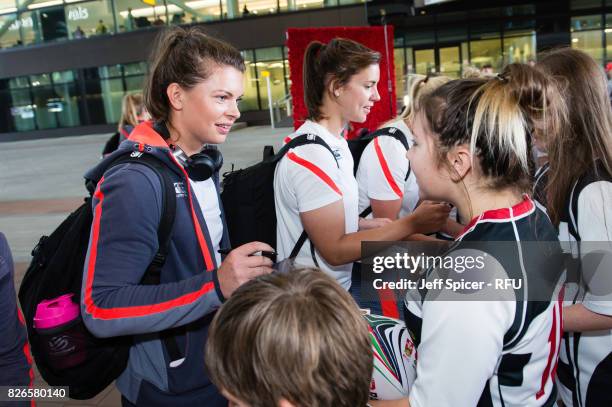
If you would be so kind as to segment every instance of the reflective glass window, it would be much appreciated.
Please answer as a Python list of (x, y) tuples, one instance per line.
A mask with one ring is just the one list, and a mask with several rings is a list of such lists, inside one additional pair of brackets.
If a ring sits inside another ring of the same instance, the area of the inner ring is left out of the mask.
[(30, 77), (31, 85), (32, 85), (31, 90), (36, 121), (38, 129), (48, 129), (58, 127), (58, 121), (56, 115), (57, 100), (59, 99), (59, 95), (55, 92), (54, 88), (51, 84), (50, 76), (47, 73), (42, 75), (34, 75)]
[(602, 30), (595, 30), (593, 31), (574, 32), (571, 34), (572, 40), (572, 48), (579, 49), (590, 55), (601, 64), (603, 63), (603, 57)]
[(470, 56), (471, 64), (476, 67), (479, 68), (489, 65), (497, 72), (501, 69), (503, 63), (502, 58), (501, 39), (496, 38), (494, 39), (485, 39), (470, 42), (470, 50), (471, 54)]
[(170, 17), (170, 24), (178, 24), (200, 22), (205, 22), (219, 20), (222, 16), (221, 11), (223, 7), (223, 12), (227, 12), (226, 7), (225, 0), (196, 0), (192, 1), (176, 0), (168, 4), (168, 13)]
[[(229, 18), (247, 17), (257, 15), (273, 14), (281, 11), (285, 11), (288, 9), (287, 0), (278, 0), (280, 1), (272, 0), (226, 0), (228, 17)], [(234, 2), (236, 2), (238, 7), (236, 11), (231, 7)]]
[[(163, 2), (165, 1), (157, 1), (155, 6), (150, 5), (138, 0), (115, 0), (115, 11), (117, 20), (118, 32), (132, 31), (138, 29), (154, 26), (159, 26), (167, 24), (167, 20), (173, 18), (169, 16), (181, 12), (180, 8), (174, 4)], [(168, 8), (174, 13), (169, 13), (165, 4), (168, 4)], [(181, 0), (172, 3), (184, 4)]]
[(395, 76), (396, 96), (401, 99), (407, 92), (406, 84), (407, 76), (407, 67), (405, 61), (405, 50), (402, 46), (402, 48), (394, 48), (394, 62)]
[(14, 30), (20, 32), (21, 38), (19, 45), (26, 45), (42, 42), (42, 35), (41, 26), (38, 13), (36, 12), (26, 12), (21, 14), (9, 28), (9, 30)]
[(12, 13), (16, 11), (17, 4), (15, 0), (0, 0), (0, 14)]
[(55, 113), (59, 127), (66, 127), (75, 126), (80, 124), (77, 90), (76, 84), (74, 81), (74, 75), (72, 71), (64, 71), (62, 72), (54, 72), (51, 76), (54, 87), (54, 94), (57, 96), (47, 101), (47, 109), (51, 112)]
[(596, 15), (592, 15), (572, 17), (571, 20), (571, 26), (570, 31), (578, 31), (596, 29), (600, 29), (602, 26), (602, 15), (598, 14)]
[(40, 4), (41, 8), (34, 11), (38, 15), (38, 19), (40, 23), (40, 30), (42, 37), (42, 41), (49, 42), (51, 41), (64, 40), (68, 38), (68, 34), (66, 22), (66, 14), (62, 5), (42, 8), (42, 6), (49, 4), (46, 2)]
[(530, 61), (535, 61), (536, 55), (536, 42), (535, 33), (532, 32), (525, 35), (519, 35), (507, 36), (504, 37), (504, 64), (516, 63), (527, 63)]
[(77, 39), (114, 32), (111, 1), (95, 1), (66, 5), (65, 12), (69, 35), (70, 39)]
[(108, 123), (114, 123), (119, 121), (121, 114), (121, 103), (125, 92), (123, 84), (122, 71), (122, 65), (112, 65), (98, 68), (100, 80), (100, 87), (102, 103), (107, 124)]
[(13, 121), (14, 129), (17, 131), (27, 131), (36, 129), (35, 116), (34, 107), (30, 96), (29, 89), (9, 89), (10, 99), (10, 113)]
[(259, 93), (261, 104), (264, 109), (268, 108), (268, 78), (269, 78), (271, 98), (273, 104), (281, 100), (286, 96), (282, 54), (282, 49), (278, 47), (255, 49), (256, 65), (258, 76)]
[(337, 5), (337, 0), (293, 0), (294, 8), (291, 7), (291, 1), (289, 1), (290, 6), (289, 7), (290, 10), (300, 10), (310, 8), (321, 8), (327, 6)]
[(0, 48), (8, 48), (21, 45), (21, 39), (19, 27), (16, 24), (17, 18), (17, 14), (7, 14), (3, 15), (0, 15), (0, 30), (6, 25), (9, 27), (0, 35)]
[(608, 28), (605, 33), (606, 41), (606, 63), (612, 61), (612, 29), (608, 30)]
[(242, 51), (243, 57), (245, 61), (246, 69), (244, 76), (244, 95), (239, 107), (241, 111), (257, 110), (259, 109), (258, 98), (258, 84), (256, 74), (256, 69), (254, 56), (252, 50)]

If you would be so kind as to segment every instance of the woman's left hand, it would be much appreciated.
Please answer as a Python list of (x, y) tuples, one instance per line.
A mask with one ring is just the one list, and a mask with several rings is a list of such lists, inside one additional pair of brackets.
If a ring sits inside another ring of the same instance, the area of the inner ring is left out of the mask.
[(359, 230), (365, 230), (378, 228), (386, 225), (392, 222), (392, 220), (387, 218), (374, 218), (368, 219), (364, 218), (360, 218), (359, 221)]

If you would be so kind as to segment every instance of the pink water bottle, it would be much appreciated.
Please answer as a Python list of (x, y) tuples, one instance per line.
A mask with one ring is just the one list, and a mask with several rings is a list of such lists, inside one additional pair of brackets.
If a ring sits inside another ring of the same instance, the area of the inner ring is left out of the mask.
[(75, 366), (84, 361), (86, 357), (86, 342), (84, 334), (84, 328), (80, 316), (79, 305), (72, 301), (73, 294), (66, 294), (54, 299), (41, 301), (37, 306), (34, 321), (34, 326), (41, 339), (41, 344), (44, 348), (50, 366), (59, 369), (63, 369)]

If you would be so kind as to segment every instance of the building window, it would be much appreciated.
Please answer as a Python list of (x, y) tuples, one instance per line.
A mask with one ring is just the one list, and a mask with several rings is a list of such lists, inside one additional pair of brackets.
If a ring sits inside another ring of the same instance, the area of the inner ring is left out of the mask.
[(241, 51), (245, 62), (246, 69), (244, 77), (244, 94), (239, 107), (241, 111), (259, 110), (258, 95), (258, 91), (257, 74), (254, 55), (252, 50)]
[(486, 66), (491, 66), (494, 71), (500, 71), (503, 65), (502, 55), (501, 38), (495, 38), (493, 39), (483, 39), (470, 42), (470, 61), (472, 65), (480, 69)]
[(517, 32), (513, 33), (507, 33), (504, 37), (503, 44), (504, 50), (503, 48), (504, 65), (514, 63), (527, 63), (536, 59), (536, 40), (534, 32), (529, 32), (522, 35)]
[(581, 50), (593, 57), (599, 64), (603, 64), (603, 45), (602, 30), (594, 30), (590, 31), (572, 32), (571, 36), (572, 48)]
[(282, 47), (273, 47), (254, 50), (256, 62), (258, 82), (259, 87), (260, 105), (262, 109), (268, 109), (269, 103), (267, 81), (265, 72), (268, 72), (271, 91), (272, 103), (279, 101), (285, 97), (287, 93), (285, 86), (284, 74), (285, 75), (282, 51)]
[(112, 18), (112, 14), (111, 1), (96, 1), (86, 2), (66, 6), (65, 11), (69, 38), (76, 39), (86, 38), (91, 36), (107, 34), (114, 32), (114, 24)]

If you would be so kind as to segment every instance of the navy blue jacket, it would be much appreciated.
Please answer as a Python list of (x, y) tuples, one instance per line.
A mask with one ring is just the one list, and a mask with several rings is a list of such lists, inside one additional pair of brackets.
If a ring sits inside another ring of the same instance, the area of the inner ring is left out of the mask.
[[(87, 178), (94, 179), (103, 174), (95, 190), (92, 203), (94, 215), (82, 286), (81, 312), (87, 328), (96, 336), (103, 337), (135, 335), (134, 345), (131, 350), (127, 369), (117, 380), (118, 389), (130, 402), (144, 406), (160, 406), (227, 405), (207, 376), (204, 363), (204, 350), (209, 324), (222, 299), (216, 275), (217, 265), (205, 221), (185, 171), (174, 158), (162, 137), (146, 122), (136, 127), (128, 140), (87, 174)], [(169, 174), (174, 182), (176, 197), (176, 215), (166, 262), (161, 270), (161, 285), (140, 285), (143, 275), (158, 249), (157, 231), (162, 213), (162, 185), (158, 176), (149, 167), (135, 163), (124, 163), (106, 170), (113, 158), (127, 151), (154, 155), (167, 165)], [(171, 360), (168, 350), (160, 339), (160, 332), (170, 329), (184, 360)], [(222, 247), (228, 247), (227, 228), (224, 228)], [(220, 199), (217, 195), (209, 199)]]
[[(31, 358), (23, 316), (18, 308), (14, 285), (14, 266), (11, 252), (4, 234), (0, 233), (0, 351), (0, 386), (30, 386), (34, 375), (31, 369)], [(21, 403), (25, 406), (30, 403)]]

